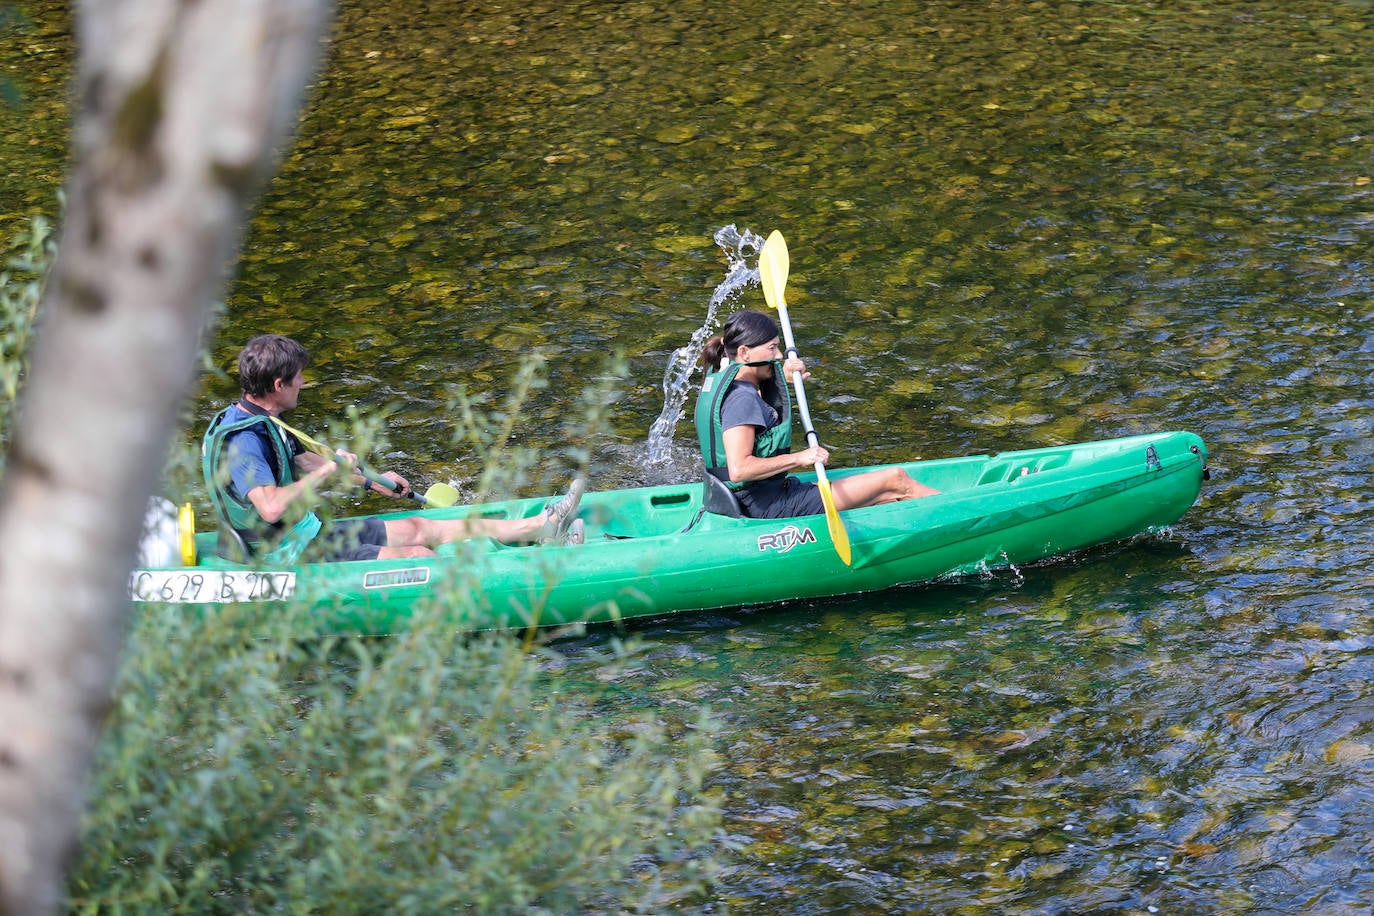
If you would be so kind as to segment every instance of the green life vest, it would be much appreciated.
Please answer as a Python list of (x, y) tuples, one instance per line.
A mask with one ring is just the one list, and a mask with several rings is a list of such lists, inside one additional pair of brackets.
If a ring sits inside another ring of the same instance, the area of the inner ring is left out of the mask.
[[(696, 403), (694, 416), (700, 450), (708, 472), (721, 479), (733, 490), (746, 486), (748, 481), (730, 481), (723, 436), (722, 409), (725, 397), (738, 372), (745, 364), (732, 361), (721, 371), (707, 375)], [(757, 430), (752, 453), (757, 457), (768, 458), (791, 451), (791, 402), (780, 362), (774, 360), (772, 377), (761, 383), (760, 392), (764, 399), (779, 415), (779, 421), (774, 426)]]
[[(256, 415), (235, 421), (226, 421), (225, 416), (231, 408), (225, 408), (210, 422), (202, 442), (202, 471), (211, 500), (222, 522), (240, 533), (257, 556), (267, 563), (290, 564), (296, 562), (322, 527), (320, 519), (310, 511), (289, 527), (283, 522), (267, 523), (247, 498), (238, 496), (232, 491), (226, 458), (229, 438), (239, 432), (262, 426), (256, 433), (268, 444), (268, 461), (278, 486), (286, 486), (294, 482), (293, 469), (294, 452), (277, 425), (266, 415)], [(272, 545), (264, 552), (265, 541)]]

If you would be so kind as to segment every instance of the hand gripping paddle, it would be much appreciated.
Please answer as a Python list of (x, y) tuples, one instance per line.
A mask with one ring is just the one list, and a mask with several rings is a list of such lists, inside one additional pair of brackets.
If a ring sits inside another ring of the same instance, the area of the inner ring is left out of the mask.
[[(779, 231), (774, 230), (764, 243), (759, 258), (759, 272), (765, 299), (769, 307), (778, 312), (788, 357), (799, 356), (794, 341), (784, 295), (784, 291), (789, 271), (789, 257), (785, 240)], [(834, 502), (833, 492), (822, 463), (818, 461), (814, 465), (829, 532), (837, 555), (848, 566), (853, 562), (849, 537)], [(801, 372), (794, 372), (792, 379), (797, 400), (798, 412), (810, 446), (815, 447), (820, 443), (811, 421)]]

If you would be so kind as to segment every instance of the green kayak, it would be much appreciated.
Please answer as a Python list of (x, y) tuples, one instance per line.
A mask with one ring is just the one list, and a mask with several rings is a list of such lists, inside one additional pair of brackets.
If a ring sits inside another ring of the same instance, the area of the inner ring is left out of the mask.
[[(738, 518), (723, 487), (701, 482), (586, 493), (580, 513), (587, 526), (583, 545), (507, 546), (483, 540), (446, 545), (438, 557), (254, 568), (216, 557), (214, 533), (197, 534), (197, 565), (135, 569), (129, 581), (132, 600), (209, 606), (245, 602), (276, 608), (287, 600), (310, 611), (326, 629), (376, 633), (396, 630), (430, 598), (472, 593), (477, 601), (441, 601), (438, 606), (460, 627), (476, 630), (611, 621), (643, 616), (845, 595), (971, 574), (1035, 561), (1167, 527), (1195, 503), (1206, 473), (1207, 449), (1198, 435), (1172, 432), (1056, 447), (902, 464), (915, 479), (942, 492), (936, 496), (842, 512), (852, 545), (852, 566), (840, 562), (821, 515), (779, 520)], [(423, 510), (437, 517), (527, 517), (541, 513), (546, 497)], [(832, 481), (867, 469), (830, 470)]]

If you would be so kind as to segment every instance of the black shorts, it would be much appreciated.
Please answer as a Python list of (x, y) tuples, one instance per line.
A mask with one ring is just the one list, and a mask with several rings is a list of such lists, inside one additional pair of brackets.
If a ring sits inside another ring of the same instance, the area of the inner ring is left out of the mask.
[(327, 522), (322, 530), (311, 543), (308, 552), (310, 559), (323, 562), (373, 560), (378, 557), (379, 549), (387, 543), (385, 524), (378, 518), (344, 519)]
[(820, 514), (825, 511), (818, 485), (803, 481), (790, 475), (786, 475), (754, 482), (736, 491), (745, 515), (755, 518), (788, 518)]

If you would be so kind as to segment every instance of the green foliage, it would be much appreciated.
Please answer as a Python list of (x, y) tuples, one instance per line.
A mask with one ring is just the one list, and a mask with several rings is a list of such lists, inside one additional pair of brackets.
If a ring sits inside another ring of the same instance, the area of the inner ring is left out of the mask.
[[(232, 605), (199, 613), (176, 607), (140, 606), (98, 760), (79, 857), (68, 889), (73, 912), (436, 912), (454, 908), (483, 913), (650, 912), (683, 911), (702, 898), (715, 870), (720, 816), (717, 801), (703, 790), (714, 761), (712, 724), (703, 712), (668, 722), (641, 711), (610, 714), (600, 685), (565, 682), (558, 654), (534, 637), (463, 635), (452, 626), (471, 596), (455, 584), (458, 593), (416, 610), (406, 632), (376, 640), (316, 632), (311, 614), (300, 607), (261, 611)], [(586, 395), (591, 420), (569, 426), (564, 454), (537, 458), (508, 443), (526, 395), (543, 383), (539, 363), (522, 366), (503, 406), (489, 412), (468, 400), (457, 436), (486, 455), (488, 485), (516, 486), (539, 464), (585, 466), (589, 438), (617, 371)], [(377, 420), (350, 410), (331, 435), (369, 451), (386, 440)]]
[[(72, 912), (432, 912), (460, 907), (475, 912), (682, 911), (702, 896), (714, 870), (720, 809), (702, 788), (714, 761), (711, 723), (702, 713), (689, 721), (664, 722), (640, 713), (607, 718), (598, 687), (560, 683), (556, 653), (532, 639), (464, 636), (451, 626), (456, 595), (443, 607), (419, 608), (405, 634), (369, 640), (313, 632), (310, 615), (290, 608), (266, 614), (233, 605), (201, 614), (170, 606), (140, 605), (92, 777), (91, 798), (68, 893)], [(9, 242), (0, 287), (0, 445), (7, 447), (44, 279), (56, 248), (47, 221), (36, 216), (29, 229)], [(501, 411), (486, 412), (467, 400), (458, 437), (488, 456), (484, 486), (526, 484), (537, 457), (507, 446), (526, 395), (543, 385), (540, 362), (522, 366)], [(586, 441), (610, 399), (607, 382), (587, 388), (588, 421), (569, 424), (566, 453), (543, 462), (587, 468)], [(375, 418), (347, 413), (348, 440), (369, 449), (386, 438)], [(172, 449), (170, 492), (184, 490), (196, 450)]]
[[(452, 444), (483, 456), (483, 469), (473, 501), (483, 501), (499, 494), (516, 494), (528, 488), (536, 466), (557, 467), (575, 475), (587, 475), (592, 461), (592, 445), (609, 423), (608, 415), (617, 390), (628, 369), (623, 353), (615, 352), (599, 374), (589, 379), (576, 395), (576, 409), (568, 411), (557, 439), (561, 444), (556, 454), (540, 453), (529, 448), (511, 448), (522, 416), (522, 409), (532, 394), (547, 387), (546, 357), (538, 352), (521, 361), (506, 395), (498, 408), (486, 408), (486, 395), (473, 395), (465, 385), (452, 386), (445, 413), (456, 418)], [(566, 480), (537, 481), (542, 492), (566, 484)]]
[(80, 857), (69, 888), (74, 912), (435, 912), (454, 907), (485, 913), (680, 910), (702, 891), (712, 869), (711, 846), (718, 824), (717, 806), (701, 797), (703, 778), (713, 761), (707, 720), (667, 724), (642, 716), (606, 721), (594, 688), (558, 684), (554, 654), (508, 637), (462, 637), (437, 613), (419, 614), (409, 631), (386, 639), (366, 640), (305, 633), (308, 618), (290, 613), (250, 618), (232, 606), (203, 616), (150, 605), (138, 619), (98, 763)]
[(48, 265), (55, 254), (55, 240), (49, 223), (40, 215), (31, 220), (29, 229), (20, 232), (6, 244), (4, 269), (0, 271), (0, 474), (4, 469), (4, 459), (12, 431), (16, 400), (27, 369), (29, 341), (34, 327)]
[(487, 457), (474, 500), (479, 502), (489, 498), (500, 487), (507, 487), (513, 492), (527, 479), (533, 465), (534, 453), (527, 449), (513, 449), (506, 453), (520, 415), (520, 409), (532, 392), (544, 388), (548, 382), (543, 372), (544, 359), (539, 353), (521, 361), (502, 410), (483, 410), (480, 398), (471, 395), (466, 385), (460, 384), (451, 389), (447, 410), (449, 414), (458, 418), (454, 434), (454, 444), (468, 446)]

